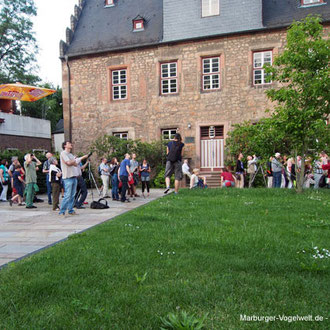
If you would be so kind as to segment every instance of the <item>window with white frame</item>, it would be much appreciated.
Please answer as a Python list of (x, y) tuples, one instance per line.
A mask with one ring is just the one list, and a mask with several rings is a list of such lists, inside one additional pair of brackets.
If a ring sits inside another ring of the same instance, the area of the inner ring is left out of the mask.
[(253, 85), (257, 85), (270, 84), (271, 82), (272, 81), (266, 82), (267, 74), (265, 73), (264, 66), (266, 64), (272, 64), (272, 51), (262, 51), (258, 52), (254, 52), (253, 55)]
[(177, 128), (172, 128), (168, 129), (162, 129), (161, 131), (162, 135), (162, 139), (165, 140), (173, 140), (175, 135), (177, 132)]
[(211, 90), (215, 90), (220, 88), (220, 57), (210, 57), (208, 58), (203, 58), (202, 61), (202, 88), (204, 91)]
[(105, 0), (105, 6), (114, 6), (114, 0)]
[(118, 100), (127, 99), (128, 90), (127, 89), (127, 69), (120, 69), (118, 70), (112, 70), (111, 73), (111, 77), (112, 87), (111, 85), (112, 91), (112, 100)]
[(300, 0), (302, 1), (302, 5), (310, 5), (324, 3), (324, 1), (322, 0)]
[(179, 93), (178, 92), (178, 85), (177, 62), (171, 62), (167, 63), (161, 63), (161, 93), (162, 95)]
[(113, 133), (113, 136), (117, 137), (121, 139), (126, 140), (128, 139), (128, 132), (117, 132)]
[(219, 15), (220, 11), (219, 10), (219, 6), (220, 8), (219, 1), (221, 0), (202, 0), (202, 17), (205, 17)]
[(144, 20), (142, 19), (138, 19), (140, 20), (134, 20), (133, 23), (133, 31), (135, 32), (139, 31), (143, 31), (144, 29)]

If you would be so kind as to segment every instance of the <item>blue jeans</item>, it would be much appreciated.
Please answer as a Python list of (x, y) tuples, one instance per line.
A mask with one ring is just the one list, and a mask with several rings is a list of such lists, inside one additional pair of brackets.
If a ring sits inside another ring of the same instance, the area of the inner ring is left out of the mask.
[(118, 185), (119, 184), (118, 175), (116, 174), (115, 173), (112, 177), (112, 199), (114, 199), (119, 200)]
[(74, 212), (73, 208), (74, 204), (74, 200), (76, 192), (77, 184), (77, 178), (69, 178), (67, 179), (63, 179), (64, 189), (64, 197), (62, 201), (59, 214), (65, 214), (65, 213), (67, 209), (70, 214)]
[(281, 186), (282, 176), (282, 172), (280, 171), (278, 172), (273, 172), (273, 187), (276, 188), (280, 188)]
[(125, 202), (126, 198), (126, 192), (128, 188), (128, 176), (120, 176), (120, 179), (122, 183), (121, 197), (121, 201), (124, 202)]
[(227, 187), (226, 184), (228, 181), (231, 185), (232, 188), (233, 186), (234, 188), (235, 184), (234, 182), (229, 180), (225, 180), (222, 185), (222, 187), (225, 187), (223, 188)]
[(49, 175), (47, 172), (46, 177), (46, 185), (47, 189), (48, 203), (51, 204), (52, 204), (52, 189), (51, 182), (49, 182)]
[(315, 183), (314, 185), (314, 189), (319, 189), (319, 182), (322, 176), (322, 174), (314, 173), (314, 179)]

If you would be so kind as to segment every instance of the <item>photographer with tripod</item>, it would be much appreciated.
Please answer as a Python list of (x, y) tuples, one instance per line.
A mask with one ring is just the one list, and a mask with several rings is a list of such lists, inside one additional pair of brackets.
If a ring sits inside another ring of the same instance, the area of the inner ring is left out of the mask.
[[(264, 183), (265, 187), (267, 187), (266, 177), (260, 158), (254, 155), (253, 158), (250, 156), (248, 156), (248, 172), (250, 176), (249, 179), (249, 188), (251, 188), (255, 180), (258, 173), (260, 172), (262, 178)], [(267, 175), (269, 175), (268, 171), (267, 170)]]
[(71, 153), (72, 149), (72, 145), (70, 141), (65, 141), (62, 145), (63, 150), (60, 155), (60, 159), (62, 172), (62, 176), (64, 188), (64, 197), (61, 204), (59, 215), (64, 217), (67, 209), (69, 215), (74, 215), (77, 213), (73, 209), (77, 186), (77, 178), (79, 175), (79, 171), (77, 167), (81, 160), (88, 158), (91, 154), (86, 155), (77, 160), (73, 154)]

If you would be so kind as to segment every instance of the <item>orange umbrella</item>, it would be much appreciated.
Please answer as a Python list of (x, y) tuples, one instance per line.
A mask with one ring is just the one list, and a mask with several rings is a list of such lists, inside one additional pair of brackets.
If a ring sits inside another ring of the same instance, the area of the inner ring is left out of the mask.
[(38, 87), (25, 85), (17, 83), (15, 84), (6, 84), (0, 85), (0, 99), (4, 99), (24, 101), (34, 102), (42, 98), (52, 94), (56, 92), (56, 90), (49, 89)]

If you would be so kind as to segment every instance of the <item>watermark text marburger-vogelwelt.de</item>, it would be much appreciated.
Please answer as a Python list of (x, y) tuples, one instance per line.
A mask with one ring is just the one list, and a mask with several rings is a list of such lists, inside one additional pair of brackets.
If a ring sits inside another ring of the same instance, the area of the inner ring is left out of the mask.
[(277, 315), (252, 315), (240, 314), (240, 321), (247, 322), (265, 322), (265, 323), (278, 321), (291, 323), (294, 322), (320, 322), (325, 321), (329, 319), (328, 317), (324, 317), (320, 315), (284, 315), (285, 314)]

